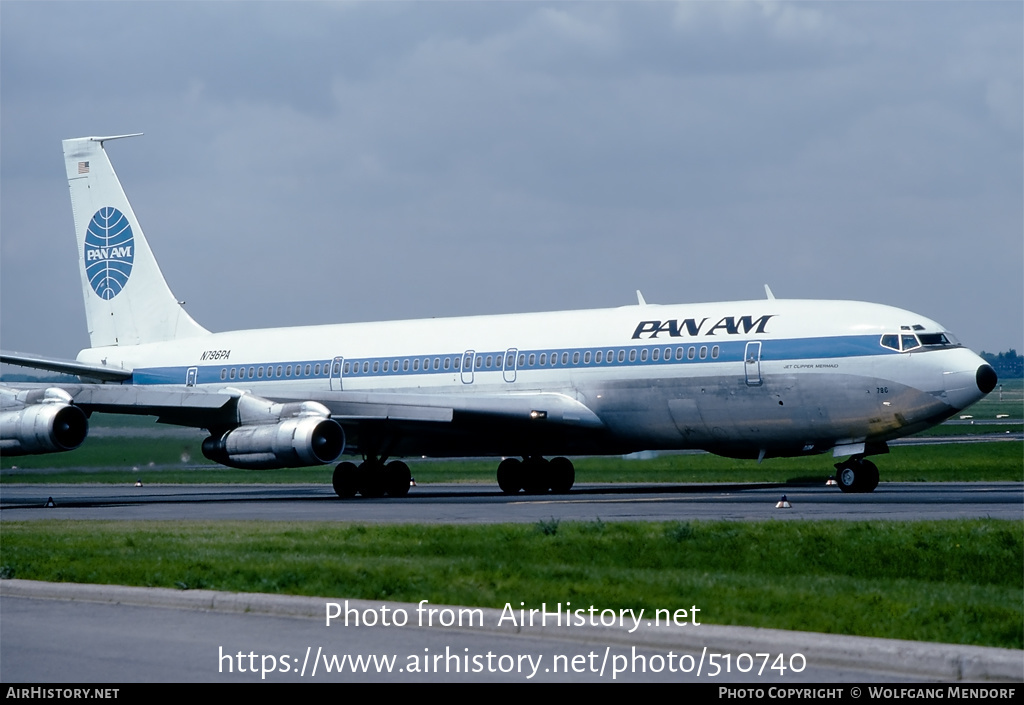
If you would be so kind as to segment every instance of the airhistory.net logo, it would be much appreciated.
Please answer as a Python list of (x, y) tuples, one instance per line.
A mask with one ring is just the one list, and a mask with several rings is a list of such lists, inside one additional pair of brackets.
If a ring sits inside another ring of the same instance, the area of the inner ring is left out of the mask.
[(134, 239), (131, 227), (126, 217), (117, 208), (105, 207), (97, 211), (92, 218), (86, 232), (84, 252), (86, 273), (91, 287), (102, 299), (109, 300), (116, 296), (126, 285), (132, 270), (134, 257)]

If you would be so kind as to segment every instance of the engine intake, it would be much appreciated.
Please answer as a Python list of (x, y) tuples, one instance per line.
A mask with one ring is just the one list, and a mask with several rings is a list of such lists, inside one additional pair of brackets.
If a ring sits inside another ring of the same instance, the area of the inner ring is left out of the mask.
[(58, 388), (50, 388), (43, 390), (34, 390), (23, 392), (12, 398), (3, 400), (5, 408), (0, 412), (0, 448), (5, 456), (41, 454), (74, 450), (83, 443), (88, 433), (88, 421), (84, 412), (78, 407), (71, 405), (72, 397), (65, 391)]
[(239, 415), (241, 419), (258, 422), (237, 427), (220, 435), (207, 438), (202, 445), (203, 455), (209, 459), (228, 466), (246, 469), (265, 469), (319, 465), (332, 462), (341, 455), (345, 447), (345, 434), (341, 426), (330, 417), (327, 408), (317, 402), (304, 402), (296, 404), (276, 404), (246, 395), (239, 399)]

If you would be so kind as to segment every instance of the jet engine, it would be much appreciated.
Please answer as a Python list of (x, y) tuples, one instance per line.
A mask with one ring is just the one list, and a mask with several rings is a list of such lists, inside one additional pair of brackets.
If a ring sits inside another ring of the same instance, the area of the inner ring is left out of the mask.
[(243, 395), (238, 402), (239, 419), (242, 425), (204, 440), (202, 447), (204, 457), (228, 466), (246, 469), (263, 469), (312, 466), (332, 462), (343, 453), (345, 445), (345, 434), (341, 426), (331, 418), (328, 408), (316, 402), (275, 403), (249, 395)]
[(72, 405), (72, 396), (58, 387), (23, 391), (16, 394), (4, 394), (0, 402), (0, 450), (5, 455), (25, 455), (67, 451), (77, 449), (84, 441), (88, 432), (88, 422), (85, 413), (78, 407)]

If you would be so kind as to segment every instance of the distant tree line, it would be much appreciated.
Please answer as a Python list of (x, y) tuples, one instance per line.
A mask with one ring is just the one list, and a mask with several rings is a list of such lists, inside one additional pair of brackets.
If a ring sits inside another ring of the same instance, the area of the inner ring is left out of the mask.
[(983, 351), (980, 353), (981, 357), (993, 367), (1000, 379), (1016, 378), (1020, 378), (1024, 377), (1024, 356), (1019, 355), (1014, 349), (1010, 349), (1006, 352), (1001, 352), (997, 354), (988, 353)]

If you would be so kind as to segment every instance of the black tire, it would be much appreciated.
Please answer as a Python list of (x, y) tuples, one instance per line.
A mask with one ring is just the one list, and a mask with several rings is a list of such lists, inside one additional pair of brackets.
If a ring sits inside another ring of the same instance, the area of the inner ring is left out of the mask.
[(842, 492), (855, 493), (870, 493), (877, 487), (879, 480), (879, 473), (877, 467), (873, 463), (862, 458), (851, 459), (836, 465), (836, 481)]
[(566, 458), (562, 457), (555, 457), (549, 463), (550, 488), (552, 493), (557, 494), (564, 494), (569, 492), (573, 485), (575, 480), (575, 471), (572, 462)]
[(497, 481), (500, 489), (506, 494), (516, 494), (523, 488), (523, 481), (522, 462), (515, 458), (506, 458), (499, 465), (497, 469)]
[(856, 492), (857, 474), (856, 466), (851, 460), (835, 465), (836, 471), (835, 481), (843, 493), (852, 493)]
[(404, 497), (408, 495), (410, 488), (411, 476), (411, 472), (407, 464), (401, 461), (393, 461), (384, 468), (386, 477), (386, 492), (388, 496), (395, 497)]
[(861, 477), (862, 485), (860, 491), (865, 493), (869, 493), (874, 491), (878, 485), (879, 481), (879, 472), (877, 466), (870, 461), (865, 459), (861, 461)]
[(547, 493), (550, 487), (549, 466), (549, 462), (543, 458), (539, 457), (530, 457), (525, 460), (523, 464), (523, 489), (526, 494), (535, 495)]
[(386, 493), (387, 487), (386, 474), (381, 463), (373, 461), (365, 461), (358, 467), (358, 474), (360, 477), (360, 487), (359, 492), (361, 496), (368, 498), (378, 498), (383, 497)]
[(335, 491), (338, 496), (346, 499), (355, 497), (359, 489), (358, 482), (358, 470), (356, 465), (351, 462), (342, 462), (335, 469), (332, 476), (332, 484)]

